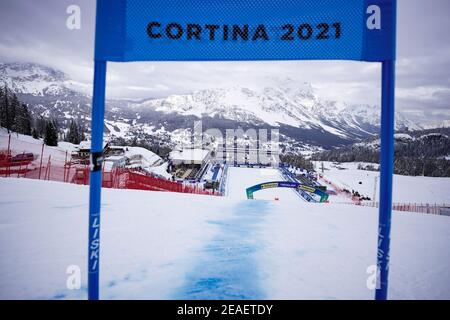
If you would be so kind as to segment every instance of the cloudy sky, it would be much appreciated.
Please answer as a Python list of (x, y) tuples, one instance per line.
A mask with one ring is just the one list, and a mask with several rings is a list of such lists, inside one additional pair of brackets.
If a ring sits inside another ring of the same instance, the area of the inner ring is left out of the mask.
[[(163, 97), (176, 93), (186, 93), (199, 89), (237, 85), (256, 88), (264, 85), (276, 77), (289, 77), (300, 83), (310, 82), (320, 96), (329, 99), (357, 103), (379, 105), (380, 96), (380, 68), (378, 64), (351, 62), (305, 62), (273, 62), (145, 63), (109, 64), (107, 95), (111, 98), (138, 98)], [(87, 92), (92, 90), (95, 0), (0, 0), (0, 62), (35, 62), (59, 69), (67, 73), (75, 82), (76, 87)], [(450, 119), (450, 20), (450, 0), (398, 0), (398, 51), (397, 108), (418, 121), (437, 121)], [(81, 8), (81, 30), (70, 30), (66, 27), (67, 7), (74, 4)]]

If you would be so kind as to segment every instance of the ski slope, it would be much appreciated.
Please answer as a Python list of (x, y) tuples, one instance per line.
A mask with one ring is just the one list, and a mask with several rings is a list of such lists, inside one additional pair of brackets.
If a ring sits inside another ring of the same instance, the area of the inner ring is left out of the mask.
[[(233, 199), (240, 200), (247, 199), (246, 192), (246, 188), (265, 182), (282, 181), (286, 180), (281, 175), (278, 169), (268, 168), (255, 168), (231, 167), (228, 170), (227, 192), (227, 196)], [(293, 203), (300, 201), (305, 201), (300, 197), (298, 196), (296, 192), (291, 189), (279, 188), (277, 189), (268, 189), (259, 191), (254, 194), (255, 199), (260, 200), (273, 200), (277, 198), (281, 201), (287, 201)]]
[[(446, 177), (441, 178), (431, 177), (414, 177), (410, 176), (394, 175), (393, 186), (393, 202), (398, 203), (417, 203), (440, 204), (450, 204), (450, 178)], [(315, 166), (317, 171), (321, 172), (323, 162), (324, 171), (323, 175), (337, 185), (350, 191), (353, 190), (358, 191), (361, 195), (373, 198), (374, 194), (377, 202), (379, 198), (379, 172), (366, 171), (357, 169), (359, 163), (341, 163), (336, 165), (331, 162), (316, 161)], [(344, 199), (331, 196), (329, 201), (344, 201)]]
[[(374, 291), (366, 287), (371, 275), (366, 271), (376, 263), (377, 222), (378, 218), (377, 209), (335, 204), (310, 204), (299, 200), (294, 192), (279, 194), (281, 201), (245, 200), (241, 192), (230, 191), (230, 197), (213, 197), (171, 193), (104, 189), (102, 201), (100, 278), (100, 298), (108, 299), (373, 299)], [(0, 299), (87, 299), (88, 188), (83, 186), (36, 180), (8, 178), (0, 180)], [(450, 217), (394, 212), (392, 228), (392, 242), (389, 295), (393, 299), (450, 299), (450, 250)], [(228, 186), (245, 186), (250, 183), (274, 179), (277, 172), (232, 169)], [(68, 278), (67, 268), (74, 265), (81, 269), (81, 289), (72, 291), (65, 286)], [(271, 199), (276, 194), (257, 194)]]

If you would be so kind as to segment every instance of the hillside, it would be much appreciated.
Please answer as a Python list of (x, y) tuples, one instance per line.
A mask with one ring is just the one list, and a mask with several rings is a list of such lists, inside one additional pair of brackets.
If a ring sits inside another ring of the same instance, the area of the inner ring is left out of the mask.
[[(450, 128), (437, 128), (423, 130), (402, 132), (395, 135), (395, 173), (404, 175), (419, 176), (450, 177)], [(314, 160), (344, 162), (358, 162), (379, 163), (380, 143), (379, 137), (345, 147), (316, 153), (310, 157)]]

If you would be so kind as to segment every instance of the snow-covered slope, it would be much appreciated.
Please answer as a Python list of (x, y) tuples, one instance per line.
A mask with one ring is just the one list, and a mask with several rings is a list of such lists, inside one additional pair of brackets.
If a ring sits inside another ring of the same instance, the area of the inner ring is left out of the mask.
[[(102, 195), (100, 298), (106, 299), (373, 299), (375, 293), (367, 285), (373, 276), (369, 268), (376, 264), (376, 253), (378, 213), (376, 209), (337, 204), (315, 205), (302, 202), (295, 196), (290, 198), (281, 196), (280, 201), (248, 200), (171, 193), (104, 189)], [(0, 299), (87, 299), (87, 219), (89, 191), (87, 187), (60, 183), (11, 178), (0, 180), (0, 215)], [(394, 212), (392, 226), (390, 278), (389, 298), (394, 299), (450, 299), (450, 253), (448, 249), (450, 217)], [(75, 267), (81, 271), (81, 288), (73, 290), (67, 288), (68, 275)], [(246, 180), (240, 185), (237, 180), (229, 183), (244, 192), (246, 184), (255, 182)], [(239, 179), (248, 173), (238, 168), (238, 175), (231, 174), (231, 179)], [(262, 180), (267, 172), (256, 169), (246, 169), (259, 171), (259, 175), (249, 175)], [(267, 199), (273, 199), (279, 189), (272, 189), (273, 195)]]
[[(406, 204), (411, 203), (437, 205), (450, 204), (450, 178), (445, 177), (441, 178), (435, 177), (417, 177), (398, 175), (394, 175), (393, 190), (393, 202)], [(323, 163), (324, 172), (323, 174), (326, 179), (343, 189), (354, 190), (363, 196), (369, 197), (374, 201), (379, 201), (379, 191), (380, 173), (373, 171), (358, 170), (358, 163), (335, 163), (324, 161), (314, 161), (315, 167), (321, 173)], [(343, 201), (343, 199), (331, 196), (330, 202)], [(378, 164), (372, 164), (373, 166), (378, 167)], [(348, 199), (349, 203), (352, 200)]]

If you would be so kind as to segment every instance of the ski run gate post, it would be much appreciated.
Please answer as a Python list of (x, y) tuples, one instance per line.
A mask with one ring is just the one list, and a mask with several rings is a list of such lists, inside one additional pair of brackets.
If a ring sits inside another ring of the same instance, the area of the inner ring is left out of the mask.
[(382, 63), (381, 171), (377, 261), (378, 273), (376, 299), (382, 300), (387, 299), (389, 255), (392, 201), (395, 70), (396, 44), (396, 0), (261, 0), (257, 1), (241, 0), (180, 1), (176, 0), (97, 0), (93, 102), (89, 220), (88, 267), (88, 299), (99, 299), (101, 170), (102, 166), (103, 130), (106, 75), (107, 62), (152, 61), (243, 61), (266, 60), (349, 60)]

